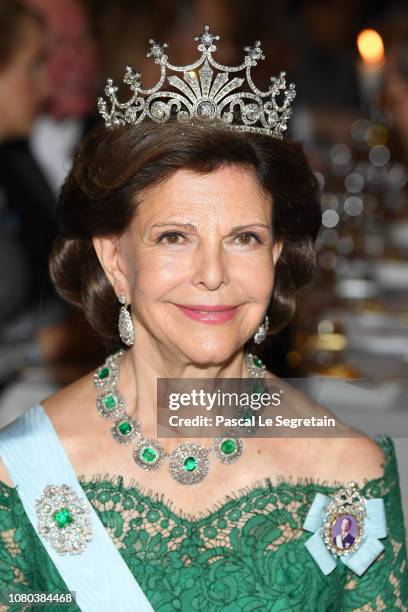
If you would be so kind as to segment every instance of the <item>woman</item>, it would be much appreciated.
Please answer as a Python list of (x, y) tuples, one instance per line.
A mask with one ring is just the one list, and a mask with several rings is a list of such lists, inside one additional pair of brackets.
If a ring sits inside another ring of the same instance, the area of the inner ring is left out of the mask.
[[(314, 244), (321, 217), (316, 181), (299, 144), (255, 132), (235, 130), (218, 121), (193, 120), (183, 123), (170, 118), (165, 122), (146, 121), (98, 128), (82, 144), (58, 202), (59, 233), (50, 261), (52, 278), (61, 295), (82, 308), (95, 330), (107, 340), (110, 352), (121, 337), (123, 351), (109, 358), (100, 368), (34, 406), (23, 421), (0, 433), (3, 572), (0, 576), (2, 590), (62, 593), (74, 584), (83, 609), (164, 610), (335, 610), (376, 609), (381, 605), (402, 609), (408, 596), (405, 539), (396, 458), (391, 438), (346, 437), (347, 425), (337, 422), (338, 436), (320, 438), (282, 437), (246, 438), (242, 449), (234, 435), (218, 448), (218, 461), (207, 461), (212, 438), (190, 441), (156, 436), (158, 379), (261, 378), (279, 380), (248, 352), (267, 335), (283, 327), (292, 316), (300, 290), (313, 276)], [(347, 489), (346, 496), (383, 499), (389, 532), (380, 534), (380, 511), (374, 524), (384, 546), (358, 575), (342, 562), (322, 571), (308, 546), (311, 502), (333, 495), (353, 480), (360, 490)], [(99, 523), (87, 514), (75, 497), (77, 478)], [(329, 415), (329, 411), (303, 397), (301, 410)], [(118, 597), (132, 591), (129, 601), (105, 605), (113, 590)], [(80, 520), (81, 531), (64, 539), (64, 528)], [(334, 480), (347, 459), (347, 483)], [(201, 50), (208, 57), (212, 42), (203, 33)], [(130, 452), (127, 442), (137, 443), (146, 442), (142, 452)], [(86, 559), (95, 543), (101, 552)], [(40, 480), (42, 496), (33, 510)]]

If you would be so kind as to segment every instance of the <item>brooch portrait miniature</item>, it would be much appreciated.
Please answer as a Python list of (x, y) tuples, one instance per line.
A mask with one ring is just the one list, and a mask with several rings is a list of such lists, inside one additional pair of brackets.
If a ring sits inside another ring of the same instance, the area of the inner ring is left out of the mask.
[(303, 529), (315, 533), (305, 543), (306, 548), (317, 563), (324, 574), (330, 574), (336, 566), (338, 558), (357, 575), (362, 575), (384, 549), (383, 544), (378, 540), (387, 537), (387, 529), (384, 502), (382, 498), (366, 499), (360, 494), (357, 484), (353, 480), (343, 488), (338, 491), (333, 497), (317, 493), (309, 510), (303, 525)]

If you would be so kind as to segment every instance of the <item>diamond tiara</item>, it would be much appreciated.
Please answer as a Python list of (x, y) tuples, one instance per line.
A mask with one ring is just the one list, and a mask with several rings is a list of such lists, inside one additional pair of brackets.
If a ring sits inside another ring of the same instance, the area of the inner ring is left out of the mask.
[[(192, 64), (184, 66), (176, 66), (169, 63), (165, 50), (167, 43), (161, 44), (150, 38), (150, 47), (147, 57), (153, 57), (155, 63), (160, 65), (161, 75), (155, 86), (149, 89), (142, 89), (140, 81), (141, 75), (130, 66), (125, 67), (123, 82), (128, 85), (133, 94), (127, 102), (121, 103), (116, 96), (118, 89), (110, 78), (106, 81), (105, 94), (110, 101), (110, 111), (105, 98), (98, 98), (98, 109), (107, 127), (141, 123), (146, 118), (156, 123), (166, 123), (174, 114), (179, 122), (197, 119), (213, 124), (220, 121), (228, 127), (242, 131), (259, 133), (281, 138), (283, 133), (287, 128), (286, 123), (291, 115), (290, 103), (296, 96), (295, 86), (292, 82), (286, 89), (285, 72), (281, 72), (279, 77), (271, 77), (271, 84), (266, 91), (259, 90), (252, 81), (251, 70), (264, 57), (259, 40), (253, 47), (244, 47), (245, 55), (243, 63), (237, 66), (224, 66), (214, 60), (212, 54), (217, 48), (214, 42), (221, 37), (212, 34), (207, 24), (201, 35), (194, 37), (199, 42), (197, 49), (202, 52), (201, 57)], [(161, 89), (166, 79), (173, 91)], [(246, 72), (242, 77), (235, 76), (230, 79), (229, 73)], [(249, 91), (239, 90), (246, 80)], [(280, 107), (276, 99), (280, 95), (284, 96)], [(182, 78), (176, 74), (168, 75), (168, 71), (175, 73), (182, 73)]]

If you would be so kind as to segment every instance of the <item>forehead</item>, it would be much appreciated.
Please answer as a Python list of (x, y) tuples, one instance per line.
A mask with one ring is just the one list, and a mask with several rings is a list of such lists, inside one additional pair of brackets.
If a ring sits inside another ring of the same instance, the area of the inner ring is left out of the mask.
[(150, 188), (144, 189), (137, 212), (139, 218), (166, 216), (178, 211), (209, 215), (215, 213), (245, 214), (250, 217), (260, 215), (264, 218), (270, 213), (271, 205), (271, 198), (262, 187), (254, 173), (251, 169), (234, 165), (222, 167), (205, 174), (185, 169), (179, 169), (162, 182)]

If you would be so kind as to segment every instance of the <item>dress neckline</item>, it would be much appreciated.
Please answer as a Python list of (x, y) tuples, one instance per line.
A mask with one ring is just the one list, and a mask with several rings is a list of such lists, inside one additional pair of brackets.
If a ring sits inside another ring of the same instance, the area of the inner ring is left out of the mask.
[[(296, 493), (297, 489), (313, 493), (320, 492), (329, 496), (346, 484), (335, 479), (330, 482), (326, 479), (277, 475), (275, 483), (270, 477), (258, 479), (248, 485), (225, 494), (223, 498), (213, 502), (212, 506), (197, 514), (188, 513), (177, 507), (174, 501), (167, 498), (164, 494), (154, 490), (139, 482), (135, 477), (125, 484), (122, 475), (103, 474), (96, 474), (87, 479), (83, 474), (77, 475), (78, 481), (83, 490), (106, 486), (111, 487), (117, 487), (124, 492), (134, 492), (143, 502), (143, 498), (150, 503), (161, 506), (179, 522), (187, 522), (191, 524), (199, 524), (213, 518), (217, 514), (224, 511), (228, 505), (235, 505), (246, 500), (248, 496), (260, 494), (278, 494), (285, 491)], [(365, 478), (360, 490), (365, 497), (381, 495), (381, 485), (390, 480), (390, 471), (395, 460), (395, 454), (392, 438), (385, 434), (378, 434), (371, 438), (380, 445), (384, 452), (385, 460), (381, 463), (382, 473), (379, 477), (372, 479)], [(50, 423), (58, 437), (56, 430), (40, 402), (36, 403)], [(17, 489), (0, 481), (0, 486), (17, 494)]]
[[(147, 501), (151, 504), (158, 505), (166, 509), (167, 513), (171, 514), (173, 518), (179, 522), (193, 523), (198, 525), (226, 512), (229, 505), (235, 508), (237, 504), (242, 504), (246, 502), (247, 498), (259, 495), (278, 494), (285, 492), (296, 494), (296, 489), (301, 489), (304, 494), (305, 490), (315, 493), (319, 492), (329, 495), (342, 487), (344, 483), (336, 485), (326, 485), (316, 479), (301, 478), (301, 482), (292, 483), (289, 479), (279, 479), (277, 483), (273, 483), (269, 477), (262, 478), (245, 487), (240, 488), (228, 493), (222, 498), (213, 502), (212, 506), (201, 512), (193, 514), (182, 510), (170, 499), (163, 494), (132, 480), (132, 484), (124, 485), (122, 477), (107, 474), (103, 477), (97, 475), (88, 480), (79, 475), (78, 480), (81, 486), (85, 490), (106, 486), (119, 488), (123, 492), (136, 493), (142, 502)], [(368, 485), (379, 484), (384, 478), (384, 474), (377, 479), (367, 480), (361, 489), (364, 493)]]
[[(92, 478), (87, 478), (83, 475), (78, 475), (78, 481), (84, 490), (101, 487), (115, 487), (126, 493), (135, 493), (140, 500), (149, 502), (149, 504), (160, 505), (178, 521), (199, 524), (203, 523), (219, 514), (224, 514), (228, 505), (234, 506), (243, 503), (251, 496), (262, 495), (278, 495), (285, 492), (293, 495), (300, 491), (314, 494), (318, 491), (329, 496), (346, 484), (337, 480), (331, 481), (305, 477), (290, 477), (278, 475), (274, 483), (270, 477), (261, 478), (246, 486), (239, 488), (228, 493), (201, 512), (192, 514), (184, 511), (177, 506), (174, 501), (168, 498), (163, 494), (148, 487), (134, 478), (125, 484), (122, 475), (95, 474)], [(380, 434), (372, 438), (383, 448), (385, 458), (381, 465), (382, 473), (379, 477), (372, 479), (364, 478), (364, 483), (360, 488), (362, 495), (368, 498), (381, 495), (382, 485), (390, 480), (390, 471), (395, 460), (392, 438), (384, 434)]]

